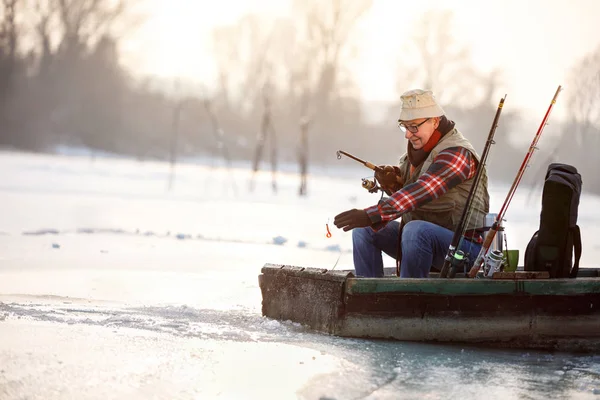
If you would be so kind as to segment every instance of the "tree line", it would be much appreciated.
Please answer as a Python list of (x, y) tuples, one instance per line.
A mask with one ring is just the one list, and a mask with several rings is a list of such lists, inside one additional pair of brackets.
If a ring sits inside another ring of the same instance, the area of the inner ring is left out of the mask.
[[(373, 122), (367, 117), (356, 80), (349, 67), (356, 55), (359, 24), (372, 5), (372, 0), (294, 0), (290, 16), (274, 18), (253, 14), (242, 15), (235, 23), (214, 28), (211, 46), (218, 79), (192, 91), (186, 82), (163, 82), (134, 75), (121, 64), (119, 45), (143, 19), (138, 7), (144, 0), (0, 0), (0, 147), (51, 152), (63, 147), (88, 149), (92, 156), (102, 153), (122, 154), (140, 159), (168, 160), (173, 166), (185, 158), (218, 157), (228, 162), (246, 162), (255, 172), (266, 167), (273, 172), (272, 190), (277, 191), (277, 173), (282, 164), (298, 166), (300, 196), (308, 193), (309, 166), (336, 163), (335, 151), (342, 148), (374, 163), (388, 163), (396, 161), (406, 145), (396, 125), (399, 104), (391, 105), (382, 120)], [(432, 88), (448, 113), (478, 150), (483, 148), (504, 85), (501, 70), (483, 74), (473, 68), (468, 46), (459, 44), (452, 35), (452, 12), (429, 11), (414, 21), (418, 33), (402, 41), (397, 49), (399, 57), (396, 85), (398, 94), (413, 87)], [(593, 172), (597, 170), (595, 158), (582, 156), (584, 147), (598, 145), (600, 92), (600, 47), (592, 55), (575, 62), (564, 107), (568, 107), (569, 120), (563, 126), (553, 126), (554, 144), (539, 151), (536, 169), (551, 161), (571, 162), (581, 169), (587, 191), (600, 192), (600, 182)], [(511, 182), (527, 149), (511, 140), (497, 140), (489, 167), (491, 178)], [(517, 135), (523, 118), (517, 111), (504, 110), (501, 120), (502, 129)], [(540, 179), (539, 173), (531, 173), (527, 179)]]

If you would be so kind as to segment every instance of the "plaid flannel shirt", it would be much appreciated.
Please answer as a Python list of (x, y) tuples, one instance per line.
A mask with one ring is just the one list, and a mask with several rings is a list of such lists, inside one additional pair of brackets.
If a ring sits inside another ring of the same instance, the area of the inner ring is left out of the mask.
[(476, 171), (476, 160), (468, 150), (462, 147), (452, 147), (442, 151), (434, 158), (433, 162), (426, 172), (419, 177), (417, 181), (404, 187), (390, 196), (381, 200), (378, 204), (364, 209), (373, 223), (372, 228), (376, 231), (384, 227), (387, 223), (400, 217), (405, 213), (412, 211), (441, 196), (451, 189), (464, 181), (473, 177)]

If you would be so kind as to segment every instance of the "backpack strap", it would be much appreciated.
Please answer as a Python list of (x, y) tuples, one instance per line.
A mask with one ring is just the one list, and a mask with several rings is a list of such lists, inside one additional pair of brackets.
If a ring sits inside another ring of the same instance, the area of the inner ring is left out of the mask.
[(570, 278), (574, 278), (578, 275), (579, 263), (582, 251), (581, 235), (579, 226), (576, 225), (570, 228), (573, 234), (573, 242), (575, 253), (575, 259), (574, 264), (569, 276)]

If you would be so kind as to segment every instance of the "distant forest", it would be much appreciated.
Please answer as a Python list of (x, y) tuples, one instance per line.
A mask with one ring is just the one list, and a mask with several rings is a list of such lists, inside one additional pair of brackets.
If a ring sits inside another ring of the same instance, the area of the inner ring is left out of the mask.
[[(236, 23), (213, 30), (214, 61), (218, 69), (218, 83), (209, 89), (187, 87), (185, 81), (163, 82), (132, 75), (120, 62), (119, 44), (144, 17), (136, 8), (142, 0), (0, 0), (0, 148), (47, 152), (66, 147), (88, 149), (91, 157), (106, 153), (130, 156), (140, 160), (165, 160), (175, 163), (203, 156), (221, 157), (226, 161), (248, 161), (255, 169), (277, 169), (281, 163), (298, 163), (298, 173), (310, 177), (311, 167), (337, 162), (334, 152), (340, 148), (376, 164), (394, 163), (407, 145), (396, 125), (399, 104), (372, 105), (362, 103), (354, 78), (347, 67), (352, 61), (356, 25), (371, 6), (371, 0), (294, 0), (292, 17), (267, 20), (261, 15), (244, 15)], [(452, 34), (452, 13), (445, 11), (429, 11), (416, 20), (419, 34), (401, 43), (411, 65), (398, 65), (397, 94), (416, 87), (433, 89), (448, 115), (477, 148), (482, 150), (500, 99), (504, 94), (501, 70), (483, 74), (472, 68), (468, 47), (456, 42)], [(541, 180), (547, 164), (552, 161), (571, 163), (581, 171), (586, 192), (600, 193), (599, 157), (583, 152), (583, 148), (600, 149), (600, 47), (582, 60), (574, 60), (569, 82), (556, 82), (570, 87), (557, 102), (568, 111), (568, 122), (549, 124), (525, 181)], [(508, 106), (503, 112), (488, 166), (490, 178), (511, 183), (538, 126), (530, 122), (539, 116), (523, 116)], [(384, 107), (381, 120), (374, 122), (364, 111)], [(548, 106), (556, 87), (549, 83)], [(306, 181), (300, 195), (310, 191)]]

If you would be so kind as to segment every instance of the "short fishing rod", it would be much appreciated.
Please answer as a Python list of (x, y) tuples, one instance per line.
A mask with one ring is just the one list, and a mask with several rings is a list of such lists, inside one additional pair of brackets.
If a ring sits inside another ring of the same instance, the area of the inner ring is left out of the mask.
[(368, 161), (365, 161), (346, 152), (338, 149), (337, 154), (337, 158), (341, 160), (341, 155), (344, 155), (362, 164), (368, 168), (375, 171), (379, 171), (381, 169)]
[(465, 255), (461, 250), (457, 250), (460, 246), (470, 218), (472, 210), (472, 204), (478, 189), (482, 174), (487, 161), (488, 155), (492, 144), (494, 144), (494, 136), (506, 97), (506, 94), (500, 101), (481, 156), (465, 206), (462, 213), (461, 218), (457, 226), (447, 252), (444, 263), (440, 272), (440, 278), (454, 278), (458, 267), (465, 262)]
[[(341, 159), (341, 156), (344, 155), (362, 164), (368, 168), (376, 172), (383, 170), (381, 168), (367, 161), (365, 161), (353, 155), (339, 149), (336, 153), (338, 159)], [(370, 180), (366, 178), (362, 178), (362, 187), (366, 189), (371, 193), (375, 193), (379, 190), (383, 191), (380, 186), (377, 185), (376, 179)]]
[(469, 278), (474, 278), (481, 267), (485, 257), (498, 230), (510, 203), (527, 167), (534, 152), (537, 148), (536, 146), (547, 123), (548, 118), (553, 108), (559, 94), (562, 89), (560, 85), (559, 85), (554, 96), (534, 137), (527, 153), (503, 204), (492, 226), (488, 231), (481, 249), (469, 273)]

